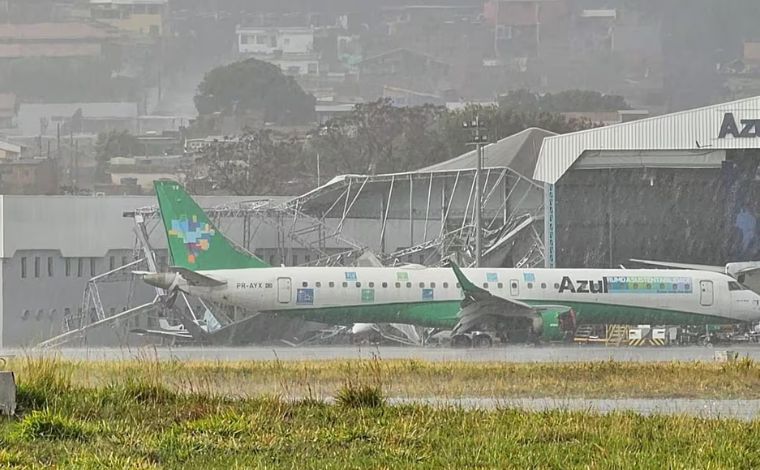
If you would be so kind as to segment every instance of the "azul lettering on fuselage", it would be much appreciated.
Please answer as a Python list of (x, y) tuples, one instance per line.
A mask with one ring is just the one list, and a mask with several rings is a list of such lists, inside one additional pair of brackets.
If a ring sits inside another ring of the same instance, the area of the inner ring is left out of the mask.
[(692, 282), (691, 278), (675, 277), (643, 276), (620, 276), (604, 277), (600, 280), (574, 280), (567, 276), (563, 276), (557, 292), (601, 294), (688, 294), (692, 292)]
[(559, 287), (559, 293), (562, 293), (566, 291), (572, 293), (607, 293), (608, 291), (607, 279), (602, 277), (602, 280), (578, 280), (574, 281), (568, 276), (564, 276)]
[(724, 114), (718, 137), (719, 139), (723, 139), (729, 136), (736, 138), (749, 138), (760, 137), (760, 119), (744, 119), (740, 120), (741, 129), (737, 123), (733, 113), (728, 112)]

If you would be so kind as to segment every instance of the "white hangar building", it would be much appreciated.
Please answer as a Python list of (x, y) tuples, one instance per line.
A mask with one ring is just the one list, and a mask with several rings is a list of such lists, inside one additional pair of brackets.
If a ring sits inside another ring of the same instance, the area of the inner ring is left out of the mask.
[(719, 265), (732, 261), (760, 259), (760, 229), (757, 222), (760, 212), (760, 96), (631, 122), (546, 138), (543, 142), (533, 177), (545, 185), (544, 228), (546, 266), (562, 267), (616, 267), (637, 258)]

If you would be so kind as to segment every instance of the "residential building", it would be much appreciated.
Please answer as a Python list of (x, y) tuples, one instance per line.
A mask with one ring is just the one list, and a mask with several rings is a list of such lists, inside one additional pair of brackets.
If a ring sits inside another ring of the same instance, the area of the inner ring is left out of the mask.
[(11, 160), (19, 158), (21, 154), (22, 148), (20, 145), (16, 145), (9, 142), (1, 141), (0, 139), (0, 160)]
[(760, 41), (748, 41), (744, 43), (744, 55), (743, 53), (744, 61), (748, 64), (750, 64), (756, 67), (760, 67)]
[(238, 26), (236, 31), (238, 39), (238, 51), (241, 55), (266, 56), (279, 54), (283, 55), (292, 54), (308, 54), (314, 51), (314, 32), (311, 28), (289, 27), (276, 27), (272, 28), (262, 27), (250, 27)]
[(27, 136), (50, 135), (57, 135), (59, 124), (62, 135), (77, 134), (96, 134), (113, 130), (136, 133), (138, 118), (138, 104), (129, 102), (103, 103), (24, 103), (19, 107), (18, 120), (18, 130), (21, 135)]
[(139, 186), (144, 193), (149, 193), (152, 189), (154, 181), (164, 179), (182, 180), (183, 165), (187, 166), (192, 165), (193, 157), (187, 158), (180, 155), (164, 156), (124, 157), (115, 157), (110, 160), (109, 169), (112, 185), (126, 185)]
[(15, 94), (11, 93), (0, 93), (0, 129), (15, 127), (15, 122), (17, 110), (17, 99)]
[(15, 195), (54, 195), (58, 193), (57, 167), (54, 160), (43, 158), (15, 158), (0, 160), (0, 194)]
[(418, 93), (437, 94), (450, 88), (449, 76), (450, 64), (429, 55), (404, 48), (400, 48), (382, 53), (365, 59), (358, 64), (359, 73), (357, 80), (361, 88), (361, 95), (370, 100), (382, 95), (384, 87), (388, 86), (413, 90)]
[(98, 21), (106, 23), (121, 30), (143, 36), (158, 37), (165, 34), (166, 17), (168, 10), (168, 0), (90, 0), (91, 17)]
[(279, 67), (284, 74), (295, 76), (318, 76), (320, 71), (320, 55), (314, 50), (314, 32), (311, 28), (289, 27), (237, 27), (238, 53), (244, 57), (250, 57), (269, 62)]
[(79, 22), (16, 24), (10, 23), (0, 24), (0, 59), (17, 59), (38, 57), (53, 58), (98, 57), (108, 51), (117, 35), (115, 31), (106, 26), (93, 23)]
[(558, 35), (562, 37), (561, 31), (563, 23), (567, 27), (568, 11), (567, 1), (563, 0), (490, 0), (484, 4), (484, 17), (487, 23), (494, 28), (494, 51), (497, 57), (536, 57), (539, 53), (539, 49), (546, 40), (550, 40)]

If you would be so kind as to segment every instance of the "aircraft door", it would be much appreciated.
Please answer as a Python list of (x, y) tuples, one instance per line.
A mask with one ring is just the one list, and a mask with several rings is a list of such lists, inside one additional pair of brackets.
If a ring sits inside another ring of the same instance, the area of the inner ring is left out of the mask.
[(292, 284), (290, 278), (278, 278), (278, 303), (290, 303), (292, 294)]
[(518, 280), (513, 279), (511, 280), (510, 281), (510, 296), (515, 297), (519, 295), (519, 285)]
[(713, 281), (700, 281), (700, 304), (703, 306), (712, 306), (714, 298), (713, 285)]

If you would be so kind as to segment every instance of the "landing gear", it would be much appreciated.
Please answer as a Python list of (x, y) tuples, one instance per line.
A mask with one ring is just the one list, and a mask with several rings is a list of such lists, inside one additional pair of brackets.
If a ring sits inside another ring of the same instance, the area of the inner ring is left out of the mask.
[(452, 336), (451, 341), (451, 346), (454, 348), (490, 348), (493, 344), (493, 339), (490, 334), (483, 332), (470, 332)]

